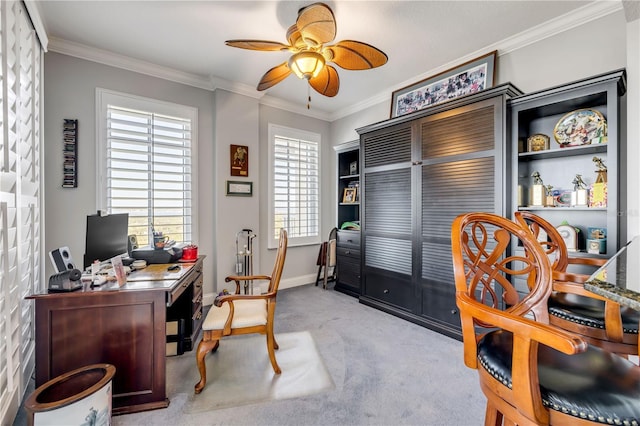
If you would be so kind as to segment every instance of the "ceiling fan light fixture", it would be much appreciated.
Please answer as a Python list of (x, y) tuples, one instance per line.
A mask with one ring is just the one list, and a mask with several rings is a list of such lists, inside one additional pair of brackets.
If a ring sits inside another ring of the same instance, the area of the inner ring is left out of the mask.
[(331, 45), (336, 36), (337, 28), (333, 12), (329, 6), (319, 2), (300, 9), (295, 23), (288, 28), (286, 35), (288, 44), (272, 41), (246, 39), (230, 40), (225, 43), (232, 47), (261, 51), (289, 51), (292, 55), (289, 59), (270, 69), (263, 75), (256, 89), (262, 91), (269, 89), (294, 73), (301, 79), (306, 79), (310, 87), (323, 96), (334, 97), (339, 92), (340, 82), (337, 70), (332, 64), (347, 70), (366, 70), (384, 65), (388, 59), (385, 53), (369, 44), (353, 40), (343, 40)]
[(325, 58), (319, 53), (312, 51), (303, 51), (293, 55), (289, 60), (288, 65), (289, 67), (299, 78), (308, 80), (317, 76), (325, 65)]

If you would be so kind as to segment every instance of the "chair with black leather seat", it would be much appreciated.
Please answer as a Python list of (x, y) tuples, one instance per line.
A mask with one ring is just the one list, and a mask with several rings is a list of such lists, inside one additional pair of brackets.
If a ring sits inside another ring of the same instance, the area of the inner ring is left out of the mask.
[[(487, 399), (485, 425), (539, 425), (640, 424), (640, 368), (625, 358), (589, 344), (580, 336), (544, 322), (548, 319), (547, 301), (552, 289), (552, 268), (548, 257), (532, 234), (513, 221), (488, 213), (470, 213), (456, 217), (451, 228), (453, 266), (456, 288), (456, 301), (460, 314), (464, 351), (464, 362), (468, 367), (478, 370), (480, 386)], [(511, 282), (523, 282), (515, 287)]]
[[(590, 276), (585, 274), (567, 271), (571, 265), (580, 265), (590, 267), (594, 270), (606, 263), (607, 259), (591, 257), (582, 257), (570, 256), (563, 239), (555, 227), (543, 218), (530, 212), (521, 211), (514, 213), (516, 222), (531, 231), (552, 261), (554, 285), (548, 304), (551, 324), (581, 335), (590, 343), (622, 355), (638, 355), (638, 330), (640, 322), (640, 313), (630, 308), (622, 307), (614, 301), (588, 291), (584, 287), (584, 283)], [(546, 238), (539, 238), (542, 230), (546, 234)]]
[[(281, 370), (277, 363), (274, 350), (279, 348), (274, 335), (274, 321), (277, 292), (284, 266), (286, 256), (288, 239), (286, 230), (281, 229), (274, 267), (271, 275), (230, 276), (225, 278), (225, 282), (235, 281), (236, 285), (235, 294), (225, 295), (218, 297), (210, 309), (202, 325), (203, 335), (196, 352), (196, 362), (200, 375), (200, 380), (195, 386), (195, 393), (199, 394), (206, 385), (206, 370), (205, 357), (207, 353), (217, 350), (221, 338), (229, 336), (255, 333), (266, 334), (268, 355), (273, 369), (276, 374), (280, 374)], [(256, 281), (261, 280), (269, 281), (267, 293), (256, 295), (240, 294), (240, 282), (248, 280)]]

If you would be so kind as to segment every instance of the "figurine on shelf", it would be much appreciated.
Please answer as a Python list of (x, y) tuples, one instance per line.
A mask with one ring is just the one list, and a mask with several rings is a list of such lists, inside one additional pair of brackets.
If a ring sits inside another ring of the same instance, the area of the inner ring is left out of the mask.
[(576, 191), (582, 189), (586, 189), (586, 185), (582, 178), (583, 177), (579, 174), (576, 174), (576, 176), (574, 180), (572, 182), (574, 185), (574, 190)]
[(597, 175), (596, 182), (599, 183), (603, 182), (607, 182), (607, 168), (604, 164), (603, 160), (601, 158), (597, 157), (594, 156), (592, 160), (595, 163), (598, 170), (596, 170)]
[(531, 175), (533, 179), (533, 184), (531, 188), (531, 194), (530, 198), (531, 202), (531, 206), (541, 207), (545, 207), (545, 189), (543, 181), (538, 171), (534, 171)]
[(597, 174), (595, 182), (591, 186), (589, 193), (589, 206), (596, 208), (603, 208), (607, 207), (607, 168), (601, 158), (593, 156), (593, 161), (597, 167), (596, 174)]
[(585, 183), (580, 174), (576, 174), (575, 178), (572, 182), (574, 185), (574, 189), (571, 194), (571, 206), (588, 206), (587, 188)]
[(533, 176), (533, 184), (536, 185), (544, 185), (541, 177), (539, 172), (538, 171), (534, 171), (531, 176), (532, 178)]
[(547, 207), (555, 207), (554, 197), (553, 192), (553, 186), (551, 185), (546, 185), (545, 187), (546, 197), (546, 201), (545, 203)]

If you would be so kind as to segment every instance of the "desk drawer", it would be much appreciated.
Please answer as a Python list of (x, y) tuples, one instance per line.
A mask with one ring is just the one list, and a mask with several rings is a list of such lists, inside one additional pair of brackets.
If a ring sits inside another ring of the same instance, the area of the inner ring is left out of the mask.
[(200, 276), (194, 285), (194, 294), (192, 300), (192, 313), (195, 315), (197, 312), (202, 310), (203, 293), (202, 288), (203, 278), (201, 274)]
[[(168, 297), (167, 305), (170, 306), (177, 300), (193, 282), (195, 287), (200, 280), (199, 286), (202, 287), (202, 265), (198, 264), (192, 268), (176, 287), (167, 295)], [(197, 289), (194, 287), (194, 293)]]
[(194, 299), (194, 301), (196, 297), (200, 295), (201, 297), (203, 290), (202, 291), (203, 286), (203, 274), (199, 275), (194, 283), (194, 290), (193, 288)]
[(167, 296), (168, 297), (167, 306), (169, 306), (173, 305), (175, 301), (179, 299), (180, 297), (190, 285), (192, 281), (187, 281), (185, 280), (174, 288)]

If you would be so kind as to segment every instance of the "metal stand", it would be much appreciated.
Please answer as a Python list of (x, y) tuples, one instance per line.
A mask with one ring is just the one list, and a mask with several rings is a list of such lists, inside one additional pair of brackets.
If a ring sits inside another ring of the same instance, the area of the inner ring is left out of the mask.
[[(257, 235), (250, 229), (243, 229), (236, 234), (236, 274), (242, 276), (249, 276), (253, 275), (253, 251), (252, 244), (253, 240)], [(244, 294), (253, 294), (253, 280), (245, 280), (243, 282)]]

